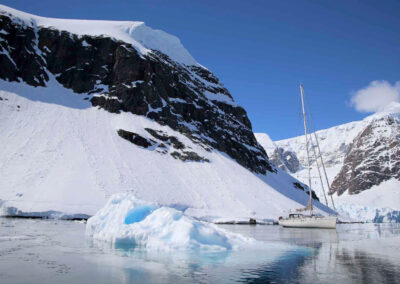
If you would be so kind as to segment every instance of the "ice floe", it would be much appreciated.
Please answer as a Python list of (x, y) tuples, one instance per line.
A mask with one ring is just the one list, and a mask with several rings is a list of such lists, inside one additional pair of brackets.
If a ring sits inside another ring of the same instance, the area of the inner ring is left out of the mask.
[(197, 220), (173, 208), (160, 206), (156, 204), (137, 199), (131, 194), (123, 193), (113, 195), (104, 207), (88, 220), (86, 230), (87, 236), (97, 240), (107, 241), (116, 246), (136, 246), (159, 250), (236, 250), (244, 247), (255, 246), (260, 242), (222, 229), (213, 224)]

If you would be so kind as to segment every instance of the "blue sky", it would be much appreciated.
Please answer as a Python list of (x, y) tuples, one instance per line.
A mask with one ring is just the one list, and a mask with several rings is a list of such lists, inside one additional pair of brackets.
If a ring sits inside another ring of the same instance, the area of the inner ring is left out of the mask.
[(363, 118), (368, 113), (360, 113), (350, 104), (351, 94), (377, 80), (387, 80), (391, 85), (400, 80), (400, 1), (261, 1), (209, 1), (167, 0), (149, 1), (93, 1), (75, 0), (63, 1), (49, 0), (33, 1), (3, 0), (2, 4), (42, 16), (68, 18), (121, 20), (142, 20), (149, 26), (176, 35), (197, 61), (214, 72), (231, 92), (236, 101), (247, 110), (255, 132), (267, 132), (275, 140), (286, 138), (301, 134), (299, 90), (298, 83), (303, 82), (316, 127), (321, 129)]

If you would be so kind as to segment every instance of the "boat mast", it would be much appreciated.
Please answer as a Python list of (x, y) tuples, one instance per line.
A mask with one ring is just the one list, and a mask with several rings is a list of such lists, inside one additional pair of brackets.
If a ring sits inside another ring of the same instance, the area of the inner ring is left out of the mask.
[(326, 171), (325, 165), (323, 160), (319, 144), (317, 135), (315, 129), (314, 130), (314, 134), (316, 142), (317, 147), (319, 154), (321, 162), (325, 177), (328, 189), (328, 195), (330, 192), (330, 196), (332, 204), (335, 214), (336, 216), (337, 214), (337, 213), (333, 198), (331, 191), (330, 185)]
[(304, 97), (303, 88), (302, 84), (300, 84), (300, 88), (302, 107), (303, 119), (304, 123), (305, 139), (305, 143), (307, 156), (308, 168), (309, 189), (309, 193), (310, 201), (309, 199), (310, 210), (311, 216), (312, 214), (312, 209), (313, 211), (312, 202), (312, 198), (311, 179), (311, 171), (309, 154), (308, 149), (308, 143), (307, 126), (305, 109), (304, 102)]
[[(323, 192), (326, 205), (329, 208), (328, 203), (325, 191), (324, 183), (323, 182), (321, 173), (318, 161), (318, 157), (317, 155), (314, 147), (312, 147), (313, 152), (315, 159), (316, 166), (318, 171), (319, 178), (321, 183), (321, 185)], [(312, 137), (310, 134), (310, 141), (312, 141)], [(311, 144), (313, 144), (312, 142)], [(318, 141), (317, 142), (318, 144)], [(330, 216), (330, 213), (329, 214)]]
[[(332, 194), (329, 194), (330, 193), (331, 193), (330, 185), (326, 171), (325, 165), (323, 160), (322, 155), (319, 144), (319, 140), (317, 134), (312, 118), (309, 108), (308, 104), (306, 104), (307, 109), (309, 113), (309, 117), (313, 133), (318, 151), (319, 156), (323, 170), (326, 181), (326, 182), (328, 189), (328, 194), (330, 195), (331, 201), (336, 216), (337, 214), (337, 213)], [(326, 201), (326, 197), (324, 187), (322, 180), (321, 180), (321, 184), (324, 194), (325, 199)], [(319, 172), (318, 160), (316, 157), (317, 168), (318, 166), (318, 170)], [(313, 149), (315, 153), (315, 149), (313, 147)], [(321, 179), (321, 175), (320, 174), (320, 179)], [(327, 207), (329, 207), (328, 205), (327, 203)]]
[[(332, 196), (330, 182), (329, 184), (328, 176), (326, 172), (324, 160), (322, 157), (321, 149), (319, 146), (318, 138), (317, 134), (317, 130), (315, 128), (314, 122), (313, 122), (310, 111), (310, 108), (307, 103), (306, 105), (309, 116), (312, 129), (317, 147), (320, 160), (321, 160), (322, 169), (324, 170), (325, 180), (326, 180), (326, 184), (328, 187), (328, 193), (331, 197), (332, 205), (336, 216), (337, 214), (335, 203)], [(324, 187), (323, 183), (321, 181), (322, 189), (324, 190), (324, 194), (325, 198), (326, 199)], [(329, 207), (328, 204), (327, 207)]]

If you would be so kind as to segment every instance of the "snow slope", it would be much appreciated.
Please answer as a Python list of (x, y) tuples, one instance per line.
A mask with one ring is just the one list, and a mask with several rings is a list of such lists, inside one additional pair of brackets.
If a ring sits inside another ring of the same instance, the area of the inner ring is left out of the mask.
[(142, 54), (146, 54), (154, 50), (158, 50), (168, 55), (173, 60), (188, 65), (196, 65), (200, 66), (183, 46), (178, 38), (163, 31), (159, 30), (154, 30), (146, 26), (144, 22), (136, 21), (114, 21), (92, 20), (84, 20), (62, 19), (41, 17), (23, 12), (0, 4), (0, 14), (5, 14), (12, 15), (16, 21), (22, 21), (27, 25), (33, 27), (44, 27), (53, 28), (62, 31), (66, 31), (78, 35), (101, 36), (110, 37), (131, 44)]
[(276, 148), (277, 147), (268, 134), (264, 133), (255, 133), (256, 138), (258, 142), (265, 150), (268, 154), (272, 153)]
[[(251, 217), (259, 220), (268, 219), (276, 219), (286, 211), (303, 206), (307, 203), (308, 197), (304, 192), (293, 188), (294, 179), (279, 169), (278, 174), (256, 175), (241, 166), (225, 154), (217, 151), (208, 152), (185, 136), (166, 126), (162, 126), (146, 117), (126, 113), (114, 114), (103, 110), (90, 107), (90, 103), (66, 89), (53, 80), (47, 88), (39, 87), (35, 88), (21, 83), (0, 82), (0, 91), (0, 145), (0, 196), (5, 214), (32, 214), (37, 215), (62, 214), (70, 216), (83, 215), (92, 215), (103, 206), (113, 193), (130, 192), (140, 199), (147, 200), (184, 211), (188, 215), (211, 221), (230, 220), (247, 220)], [(178, 138), (182, 142), (205, 158), (209, 159), (211, 163), (199, 162), (183, 162), (168, 155), (162, 155), (151, 148), (145, 149), (137, 146), (117, 136), (117, 130), (121, 128), (148, 137), (145, 127), (163, 131)], [(52, 101), (46, 101), (42, 98), (51, 94), (55, 95)], [(322, 204), (316, 203), (317, 207), (324, 208)]]

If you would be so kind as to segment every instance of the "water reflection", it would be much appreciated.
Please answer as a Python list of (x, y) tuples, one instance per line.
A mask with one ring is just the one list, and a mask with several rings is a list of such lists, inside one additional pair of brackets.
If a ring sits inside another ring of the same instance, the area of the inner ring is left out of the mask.
[(351, 278), (355, 279), (359, 278), (363, 283), (398, 283), (399, 279), (397, 274), (399, 270), (400, 266), (399, 265), (395, 265), (383, 259), (376, 258), (372, 258), (370, 254), (365, 253), (364, 251), (356, 250), (353, 251), (345, 249), (342, 249), (337, 255), (337, 261), (347, 270), (346, 274), (351, 276)]
[[(291, 244), (312, 248), (311, 254), (307, 256), (303, 255), (296, 257), (293, 252), (271, 266), (251, 272), (257, 279), (245, 278), (243, 282), (256, 283), (268, 283), (272, 282), (285, 283), (399, 283), (400, 271), (400, 224), (352, 224), (350, 225), (339, 225), (336, 231), (332, 230), (286, 229), (277, 226), (266, 231), (260, 228), (251, 228), (251, 234), (259, 239), (267, 242), (276, 241), (284, 241)], [(233, 231), (246, 234), (246, 227), (232, 227)]]
[(348, 283), (397, 283), (400, 275), (400, 228), (398, 224), (364, 224), (362, 225), (344, 225), (338, 228), (338, 242), (335, 243), (325, 242), (316, 250), (316, 254), (311, 258), (305, 262), (303, 266), (299, 268), (299, 279), (294, 283), (333, 283), (337, 282)]
[(0, 275), (1, 283), (29, 282), (54, 283), (169, 283), (331, 283), (396, 283), (400, 277), (400, 224), (372, 224), (340, 225), (336, 230), (285, 229), (278, 226), (222, 226), (225, 228), (257, 239), (266, 243), (265, 247), (259, 247), (251, 250), (216, 252), (161, 252), (129, 247), (113, 247), (106, 243), (86, 242), (84, 235), (85, 225), (65, 221), (0, 219)]
[[(272, 242), (274, 243), (266, 243), (255, 249), (232, 251), (213, 252), (197, 251), (177, 251), (173, 252), (151, 251), (140, 248), (132, 248), (124, 247), (112, 248), (109, 244), (102, 242), (91, 242), (91, 246), (98, 251), (100, 250), (106, 253), (113, 253), (125, 258), (130, 264), (134, 263), (147, 264), (146, 266), (141, 265), (140, 269), (125, 266), (124, 271), (124, 279), (136, 279), (138, 274), (142, 277), (146, 278), (150, 283), (154, 281), (154, 273), (165, 282), (169, 281), (171, 278), (175, 281), (189, 283), (222, 283), (263, 281), (262, 283), (274, 282), (284, 279), (291, 279), (299, 263), (311, 255), (312, 248), (299, 247), (284, 243)], [(90, 258), (90, 261), (96, 261), (98, 265), (109, 265), (102, 260)], [(153, 267), (157, 267), (156, 271)]]
[(242, 271), (241, 276), (236, 282), (249, 283), (293, 283), (293, 279), (297, 278), (299, 274), (298, 268), (301, 267), (309, 256), (312, 255), (311, 252), (307, 254), (301, 253), (297, 251), (293, 251), (283, 256), (278, 260), (268, 265)]

